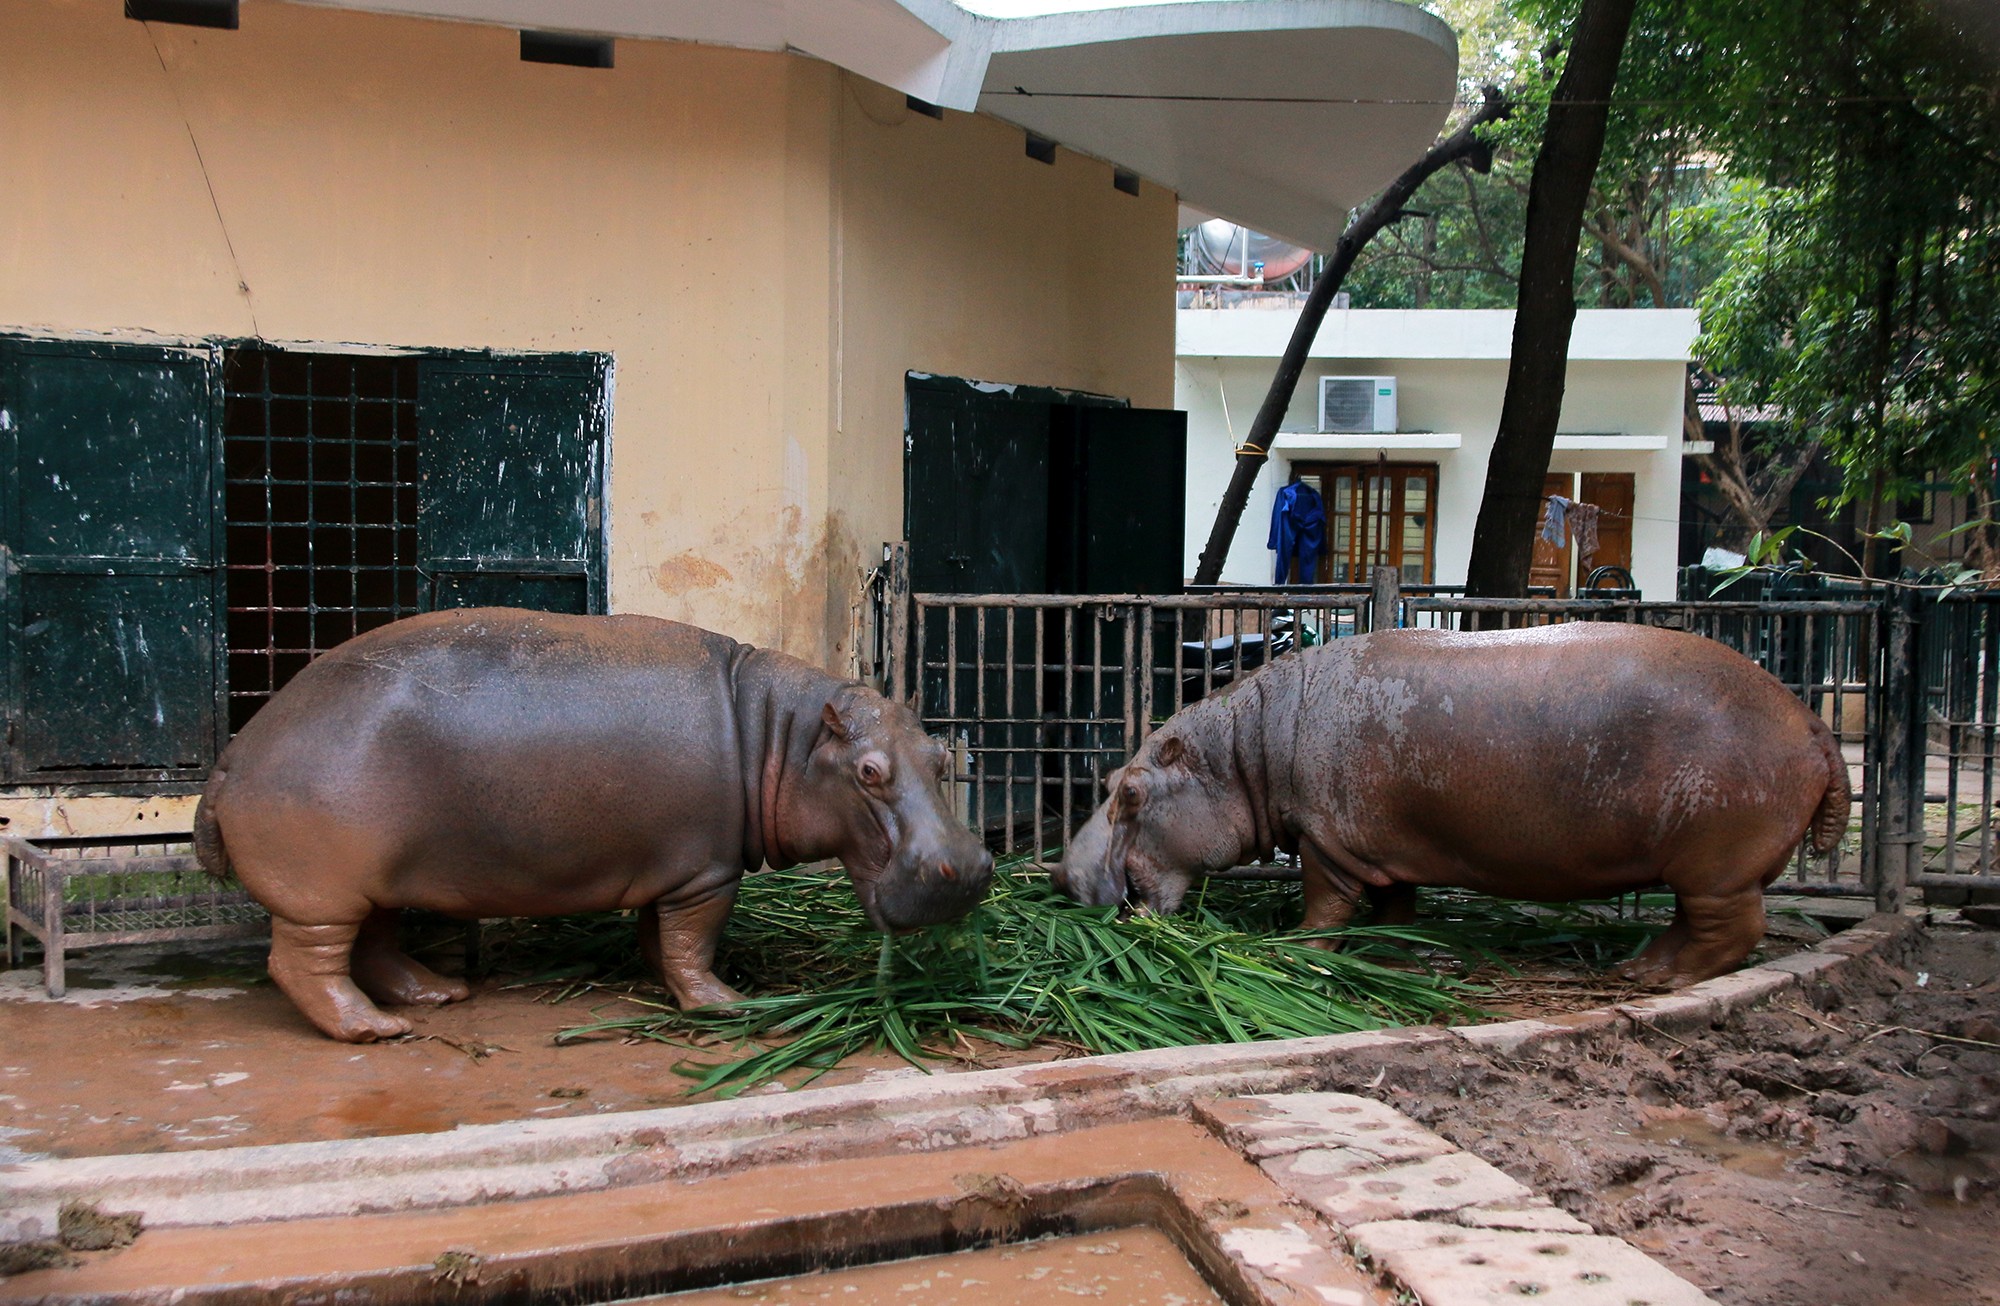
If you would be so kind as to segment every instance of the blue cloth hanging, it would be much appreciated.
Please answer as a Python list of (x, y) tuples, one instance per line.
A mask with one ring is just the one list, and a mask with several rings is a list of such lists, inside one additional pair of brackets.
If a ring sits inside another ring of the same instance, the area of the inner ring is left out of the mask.
[(1274, 503), (1267, 547), (1276, 552), (1274, 584), (1288, 584), (1293, 561), (1297, 560), (1299, 583), (1310, 584), (1316, 582), (1318, 561), (1325, 548), (1325, 513), (1323, 499), (1311, 485), (1296, 480), (1280, 489)]

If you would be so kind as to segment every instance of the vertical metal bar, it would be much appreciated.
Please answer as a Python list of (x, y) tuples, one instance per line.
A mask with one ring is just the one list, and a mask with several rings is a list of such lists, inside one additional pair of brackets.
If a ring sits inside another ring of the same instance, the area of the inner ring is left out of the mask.
[[(991, 828), (991, 813), (988, 809), (986, 780), (990, 772), (986, 764), (985, 733), (987, 725), (986, 700), (986, 605), (980, 604), (973, 607), (973, 631), (974, 639), (973, 662), (973, 718), (967, 725), (969, 769), (973, 777), (973, 806), (976, 814), (975, 827), (983, 833)], [(1008, 819), (1008, 814), (1002, 814), (1002, 820)]]
[(1981, 597), (1978, 603), (1980, 642), (1980, 693), (1978, 697), (1978, 720), (1980, 727), (1980, 875), (1994, 874), (1994, 703), (2000, 691), (2000, 638), (1994, 627), (1994, 607)]
[[(1035, 751), (1032, 756), (1034, 793), (1037, 827), (1037, 859), (1042, 857), (1042, 836), (1039, 823), (1047, 806), (1048, 773), (1051, 759), (1047, 751), (1051, 742), (1046, 707), (1047, 650), (1046, 637), (1046, 610), (1038, 606), (1033, 609), (1032, 628), (1035, 671), (1033, 685)], [(1069, 830), (1066, 805), (1058, 804), (1055, 808), (1060, 847), (1066, 856)]]
[(1862, 687), (1863, 742), (1862, 755), (1862, 834), (1858, 870), (1863, 886), (1871, 891), (1880, 874), (1882, 785), (1882, 760), (1885, 740), (1885, 649), (1881, 635), (1887, 621), (1879, 608), (1866, 618), (1851, 618), (1845, 621), (1850, 643), (1849, 675), (1858, 676)]
[(1138, 746), (1140, 739), (1138, 710), (1140, 696), (1135, 682), (1139, 674), (1140, 662), (1135, 642), (1140, 620), (1141, 604), (1134, 603), (1123, 606), (1124, 617), (1120, 624), (1124, 637), (1122, 702), (1123, 706), (1123, 736), (1121, 740), (1121, 751), (1129, 756)]
[(1944, 862), (1944, 870), (1948, 875), (1956, 872), (1956, 849), (1958, 814), (1959, 753), (1961, 745), (1961, 725), (1956, 722), (1948, 722), (1946, 728), (1947, 763)]
[[(1214, 630), (1214, 624), (1211, 619), (1215, 614), (1215, 608), (1203, 608), (1202, 613), (1202, 656), (1201, 697), (1206, 697), (1213, 689), (1214, 666), (1213, 645), (1218, 636)], [(1241, 656), (1241, 638), (1238, 634), (1238, 655)]]
[(1076, 738), (1074, 721), (1075, 679), (1075, 624), (1078, 608), (1074, 604), (1063, 607), (1063, 639), (1061, 685), (1060, 749), (1062, 777), (1061, 810), (1065, 824), (1074, 805), (1075, 776), (1073, 742)]
[(1387, 567), (1376, 567), (1373, 572), (1369, 619), (1370, 631), (1394, 629), (1399, 625), (1397, 610), (1400, 598), (1400, 574), (1394, 569)]
[(908, 702), (928, 729), (935, 717), (934, 704), (929, 702), (925, 693), (924, 655), (928, 611), (925, 607), (912, 602), (915, 625), (915, 643), (906, 646), (911, 656), (907, 669), (902, 669), (902, 659), (899, 654), (897, 677), (899, 682), (905, 682), (898, 700)]
[[(358, 455), (358, 416), (359, 400), (356, 365), (350, 363), (347, 370), (348, 388), (346, 408), (347, 424), (346, 451), (348, 502), (348, 531), (350, 539), (346, 603), (347, 631), (349, 637), (361, 633), (362, 627), (358, 611), (362, 590), (360, 580), (362, 551), (360, 545), (360, 509)], [(315, 629), (315, 645), (319, 637)]]
[(1133, 742), (1134, 749), (1151, 734), (1157, 668), (1155, 663), (1156, 640), (1154, 635), (1156, 606), (1150, 600), (1142, 607), (1140, 615), (1141, 631), (1142, 664), (1145, 669), (1139, 688), (1138, 720), (1138, 732)]
[[(1018, 608), (1002, 608), (1005, 623), (1004, 646), (1003, 726), (1004, 736), (1003, 802), (1007, 813), (1007, 832), (1003, 840), (1003, 850), (1010, 855), (1018, 850), (1015, 835), (1016, 791), (1016, 775), (1021, 766), (1023, 733), (1017, 708), (1015, 683), (1019, 673), (1016, 651), (1016, 629), (1021, 613)], [(1035, 843), (1032, 856), (1035, 861), (1041, 861), (1040, 808), (1030, 803), (1030, 818), (1033, 823)]]
[(914, 702), (917, 696), (917, 688), (910, 683), (907, 665), (912, 656), (921, 661), (921, 648), (912, 653), (909, 642), (910, 605), (912, 600), (910, 588), (908, 544), (899, 540), (888, 546), (884, 599), (887, 610), (887, 648), (889, 697), (898, 702)]
[(1918, 722), (1914, 719), (1919, 697), (1915, 675), (1919, 631), (1912, 597), (1906, 592), (1897, 594), (1886, 606), (1888, 621), (1886, 645), (1882, 810), (1877, 823), (1882, 852), (1877, 858), (1874, 890), (1878, 911), (1901, 911), (1915, 855), (1921, 856), (1924, 779), (1920, 748), (1915, 747)]
[(1092, 638), (1092, 668), (1088, 734), (1092, 774), (1094, 778), (1103, 773), (1104, 747), (1103, 653), (1104, 609), (1098, 609), (1091, 624)]
[(956, 737), (961, 722), (958, 711), (958, 658), (957, 627), (958, 607), (954, 604), (946, 604), (944, 608), (946, 624), (945, 682), (946, 716)]

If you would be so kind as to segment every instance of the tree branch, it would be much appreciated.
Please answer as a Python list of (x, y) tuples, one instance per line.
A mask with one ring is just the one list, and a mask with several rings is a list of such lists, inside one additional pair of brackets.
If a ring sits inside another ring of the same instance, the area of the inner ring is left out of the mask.
[(1233, 473), (1197, 565), (1194, 584), (1211, 586), (1218, 580), (1250, 490), (1268, 457), (1269, 448), (1292, 398), (1312, 343), (1336, 292), (1361, 251), (1377, 232), (1401, 216), (1404, 208), (1423, 182), (1447, 165), (1462, 160), (1481, 171), (1491, 166), (1491, 148), (1476, 135), (1480, 127), (1510, 116), (1512, 103), (1498, 88), (1482, 87), (1482, 104), (1449, 135), (1436, 143), (1351, 219), (1302, 309), (1266, 396), (1238, 452)]

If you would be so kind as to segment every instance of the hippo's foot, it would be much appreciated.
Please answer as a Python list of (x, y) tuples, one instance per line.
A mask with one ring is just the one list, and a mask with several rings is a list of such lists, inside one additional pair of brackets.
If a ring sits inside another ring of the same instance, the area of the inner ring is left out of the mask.
[(744, 1001), (744, 996), (711, 974), (692, 975), (668, 975), (667, 983), (681, 1009), (728, 1006)]
[(328, 1036), (344, 1042), (371, 1042), (398, 1037), (412, 1031), (409, 1020), (380, 1011), (349, 975), (350, 956), (360, 925), (302, 925), (274, 918), (268, 971), (276, 985), (289, 997), (308, 1020)]
[(439, 976), (420, 963), (401, 953), (376, 954), (365, 958), (357, 953), (353, 967), (353, 978), (361, 990), (376, 1002), (400, 1005), (441, 1005), (464, 1000), (471, 995), (470, 986), (462, 981)]
[(1676, 990), (1735, 970), (1750, 954), (1764, 935), (1765, 913), (1760, 884), (1745, 890), (1707, 895), (1679, 892), (1674, 920), (1640, 955), (1616, 969), (1619, 977), (1636, 984)]
[(1642, 987), (1661, 986), (1672, 972), (1671, 960), (1656, 960), (1650, 961), (1643, 957), (1621, 964), (1611, 972), (1619, 980)]
[(350, 1043), (375, 1042), (399, 1037), (412, 1032), (410, 1020), (380, 1011), (351, 980), (344, 977), (304, 977), (283, 975), (273, 966), (272, 977), (310, 1022), (331, 1038)]
[(352, 950), (349, 969), (356, 985), (375, 1002), (404, 1005), (441, 1005), (470, 997), (470, 987), (462, 981), (443, 978), (402, 951), (398, 939), (398, 910), (377, 910), (362, 924)]

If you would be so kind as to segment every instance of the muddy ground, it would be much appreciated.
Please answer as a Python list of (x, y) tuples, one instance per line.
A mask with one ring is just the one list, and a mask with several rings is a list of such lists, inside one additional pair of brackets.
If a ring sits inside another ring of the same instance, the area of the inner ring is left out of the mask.
[(2000, 1300), (2000, 932), (1934, 923), (1906, 958), (1858, 960), (1833, 986), (1815, 984), (1709, 1032), (1649, 1035), (1591, 1049), (1565, 1049), (1524, 1064), (1465, 1058), (1456, 1068), (1385, 1080), (1375, 1093), (1550, 1197), (1601, 1231), (1623, 1236), (1724, 1302), (1782, 1306), (1937, 1306)]

